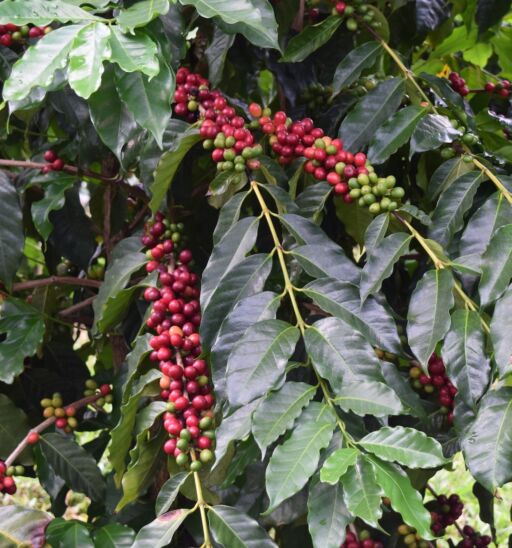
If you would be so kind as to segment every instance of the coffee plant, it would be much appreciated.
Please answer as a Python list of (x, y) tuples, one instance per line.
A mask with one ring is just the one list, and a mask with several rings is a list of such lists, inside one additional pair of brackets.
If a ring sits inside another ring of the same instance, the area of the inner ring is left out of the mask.
[[(104, 548), (213, 547), (355, 548), (512, 546), (512, 529), (494, 520), (497, 506), (510, 505), (501, 488), (512, 480), (512, 68), (511, 0), (21, 0), (0, 2), (0, 413), (0, 547)], [(440, 471), (450, 473), (460, 454), (473, 479), (480, 519), (477, 523), (460, 492), (437, 492), (431, 479)], [(20, 497), (21, 488), (32, 480), (46, 493), (43, 508)], [(77, 497), (84, 502), (79, 520), (68, 511)]]

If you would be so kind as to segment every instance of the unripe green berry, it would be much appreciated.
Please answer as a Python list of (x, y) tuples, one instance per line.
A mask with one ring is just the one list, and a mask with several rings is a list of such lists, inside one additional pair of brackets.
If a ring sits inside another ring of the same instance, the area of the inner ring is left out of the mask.
[(366, 205), (370, 205), (375, 203), (376, 202), (376, 198), (374, 194), (373, 193), (369, 193), (364, 196), (364, 200)]
[(357, 199), (361, 197), (361, 190), (357, 188), (350, 190), (349, 195), (352, 199)]
[(364, 186), (365, 185), (369, 185), (370, 181), (369, 176), (363, 173), (358, 175), (357, 179), (360, 185)]
[(230, 136), (225, 139), (225, 146), (226, 148), (230, 148), (234, 146), (236, 142), (236, 140), (234, 136)]
[(52, 406), (52, 400), (48, 398), (43, 398), (40, 403), (41, 407), (46, 408)]
[(389, 198), (385, 197), (383, 198), (382, 198), (380, 202), (381, 208), (385, 211), (387, 211), (391, 202), (391, 201)]
[(188, 455), (185, 453), (180, 453), (176, 458), (176, 463), (180, 466), (185, 466), (188, 464), (189, 458), (188, 460)]
[(396, 199), (400, 199), (404, 197), (405, 193), (404, 189), (400, 187), (396, 187), (391, 190), (391, 197)]
[(192, 472), (196, 472), (200, 471), (202, 467), (202, 463), (199, 461), (195, 461), (190, 464), (190, 469)]
[(393, 201), (389, 204), (388, 209), (388, 211), (393, 211), (397, 209), (398, 207), (398, 206), (397, 202)]
[(381, 208), (380, 204), (376, 203), (372, 203), (369, 207), (369, 212), (376, 215), (380, 213), (381, 212)]
[(213, 460), (214, 456), (212, 451), (208, 449), (203, 449), (200, 453), (200, 458), (201, 462), (206, 463), (207, 463)]
[(200, 420), (199, 424), (199, 428), (202, 430), (206, 430), (211, 427), (212, 423), (212, 418), (210, 417), (204, 417)]
[(189, 446), (188, 440), (184, 439), (179, 439), (176, 444), (177, 448), (181, 450), (182, 451), (186, 451), (188, 448), (188, 444)]
[(16, 470), (14, 466), (9, 466), (5, 472), (6, 476), (11, 476), (15, 475)]
[(182, 429), (180, 433), (180, 438), (189, 441), (191, 438), (191, 433), (186, 429)]
[(391, 176), (386, 177), (386, 184), (389, 189), (390, 189), (394, 187), (396, 183), (396, 179), (394, 176), (390, 175)]
[(16, 466), (15, 467), (15, 475), (19, 476), (24, 475), (25, 472), (25, 468), (23, 466), (19, 465), (18, 465)]
[(199, 385), (199, 386), (203, 387), (207, 385), (209, 381), (208, 377), (206, 375), (202, 375), (198, 377), (197, 376), (196, 381)]
[(358, 178), (353, 177), (348, 180), (348, 184), (349, 188), (355, 189), (359, 189), (360, 187), (359, 183), (357, 179)]
[(369, 185), (365, 185), (363, 186), (362, 186), (361, 190), (362, 196), (367, 195), (372, 193), (372, 190), (370, 186)]
[(88, 389), (93, 390), (97, 389), (98, 386), (96, 382), (92, 379), (87, 379), (85, 382), (85, 387)]
[[(346, 27), (349, 31), (353, 32), (357, 30), (358, 28), (358, 24), (356, 20), (352, 18), (348, 18), (346, 22)], [(346, 12), (348, 10), (345, 10), (345, 14)]]

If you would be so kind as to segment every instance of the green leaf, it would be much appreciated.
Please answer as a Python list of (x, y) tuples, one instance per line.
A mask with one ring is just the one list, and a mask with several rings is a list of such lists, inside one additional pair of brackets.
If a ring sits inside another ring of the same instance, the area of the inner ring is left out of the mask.
[(253, 44), (259, 47), (280, 49), (278, 44), (277, 25), (272, 7), (267, 0), (180, 0), (181, 5), (192, 5), (203, 18), (219, 17), (222, 23), (221, 28), (228, 34), (241, 33)]
[(432, 176), (428, 185), (428, 197), (430, 201), (433, 201), (453, 183), (453, 182), (466, 173), (474, 169), (474, 165), (471, 163), (465, 162), (462, 157), (456, 157), (441, 164), (435, 171)]
[(155, 505), (155, 512), (158, 517), (169, 510), (176, 498), (182, 485), (189, 476), (189, 472), (180, 472), (167, 480), (160, 490)]
[(499, 298), (506, 290), (512, 277), (512, 223), (502, 227), (493, 235), (487, 248), (482, 258), (482, 275), (480, 280), (479, 291), (482, 306), (490, 304)]
[(449, 270), (429, 270), (418, 283), (411, 297), (408, 314), (407, 333), (411, 349), (422, 365), (425, 367), (438, 342), (443, 339), (450, 327), (450, 310), (454, 305), (453, 288), (453, 276)]
[(512, 461), (512, 438), (510, 434), (510, 425), (512, 421), (512, 387), (503, 387), (497, 390), (491, 390), (483, 398), (475, 421), (462, 441), (462, 446), (467, 464), (472, 475), (488, 490), (493, 494), (497, 487), (503, 485), (512, 479), (512, 469), (510, 465)]
[(358, 442), (365, 450), (376, 455), (383, 460), (391, 462), (397, 462), (410, 468), (432, 468), (444, 465), (446, 461), (443, 455), (442, 448), (438, 441), (415, 429), (401, 426), (384, 427), (367, 435)]
[(42, 342), (45, 331), (45, 325), (43, 317), (37, 309), (21, 300), (9, 297), (0, 304), (0, 334), (6, 332), (7, 336), (0, 345), (0, 361), (2, 365), (0, 369), (0, 381), (9, 384), (13, 382), (16, 376), (23, 372), (24, 366), (24, 358), (33, 356)]
[(96, 531), (94, 535), (94, 542), (96, 547), (107, 548), (131, 548), (135, 537), (135, 532), (127, 526), (117, 523), (109, 523)]
[(378, 129), (370, 144), (367, 156), (372, 164), (382, 164), (393, 154), (400, 148), (408, 142), (421, 119), (426, 113), (426, 108), (414, 105), (410, 105), (400, 110), (388, 121)]
[(208, 520), (215, 542), (222, 546), (232, 548), (276, 548), (277, 545), (272, 541), (265, 530), (259, 525), (257, 521), (236, 509), (228, 506), (218, 505), (210, 508), (208, 512)]
[(404, 409), (397, 395), (392, 389), (382, 382), (371, 380), (352, 380), (343, 383), (342, 388), (336, 393), (335, 404), (345, 411), (351, 411), (360, 416), (371, 415), (378, 417), (385, 417), (389, 415), (397, 415), (403, 413)]
[(352, 204), (348, 204), (340, 197), (336, 197), (333, 199), (337, 218), (339, 219), (348, 235), (352, 237), (361, 248), (364, 243), (364, 236), (368, 227), (374, 219), (374, 215), (370, 213), (368, 207), (352, 207)]
[(12, 281), (17, 270), (23, 254), (24, 238), (22, 218), (22, 213), (17, 194), (16, 189), (5, 173), (0, 173), (0, 217), (2, 220), (2, 227), (0, 231), (0, 280), (10, 289)]
[(35, 45), (31, 46), (19, 60), (14, 64), (9, 79), (4, 83), (3, 93), (4, 101), (19, 101), (28, 96), (34, 87), (48, 88), (51, 84), (56, 70), (65, 68), (67, 64), (67, 58), (76, 37), (84, 25), (71, 25), (59, 28), (40, 38)]
[(418, 123), (410, 141), (410, 158), (415, 153), (423, 152), (439, 148), (443, 144), (450, 143), (460, 137), (462, 133), (453, 127), (449, 119), (445, 116), (437, 114), (427, 114)]
[[(5, 460), (21, 441), (25, 436), (29, 429), (29, 424), (25, 413), (20, 409), (4, 394), (0, 394), (0, 415), (3, 419), (0, 423), (0, 459)], [(31, 460), (27, 458), (25, 454), (21, 458), (21, 464), (30, 464)], [(20, 462), (19, 458), (16, 462)]]
[(360, 286), (361, 294), (361, 301), (364, 302), (369, 295), (378, 293), (384, 280), (392, 274), (394, 266), (403, 254), (408, 253), (409, 245), (413, 236), (400, 232), (391, 235), (383, 239), (373, 251), (369, 252), (367, 262), (362, 270)]
[[(117, 71), (117, 86), (119, 94), (139, 125), (151, 132), (161, 149), (163, 136), (171, 114), (171, 101), (175, 85), (175, 76), (172, 70), (162, 61), (160, 65), (160, 71), (155, 77), (150, 79), (147, 75), (137, 72), (128, 73), (121, 71)], [(150, 206), (154, 212), (157, 208), (155, 203), (154, 188), (159, 186), (155, 176), (155, 181), (151, 188), (153, 196)], [(176, 154), (177, 158), (178, 165), (183, 156)], [(174, 176), (175, 170), (169, 169)], [(165, 161), (163, 156), (160, 163)]]
[(512, 352), (512, 341), (510, 335), (512, 327), (512, 316), (510, 312), (512, 304), (512, 289), (509, 285), (509, 287), (502, 297), (497, 301), (490, 327), (491, 331), (490, 336), (492, 341), (494, 352), (494, 358), (498, 367), (500, 377), (504, 377), (512, 371), (512, 364), (511, 360)]
[(337, 484), (342, 476), (347, 472), (348, 468), (356, 463), (360, 451), (355, 448), (347, 448), (349, 447), (339, 449), (330, 454), (324, 463), (320, 471), (320, 480), (333, 485)]
[(12, 504), (4, 506), (0, 506), (0, 544), (6, 548), (29, 546), (35, 546), (44, 542), (45, 529), (52, 518), (51, 514), (39, 510), (29, 509)]
[(213, 235), (213, 244), (216, 246), (233, 225), (239, 220), (244, 202), (250, 192), (245, 191), (243, 192), (239, 192), (233, 195), (221, 208)]
[(272, 257), (264, 254), (257, 254), (247, 257), (223, 278), (213, 292), (207, 307), (203, 309), (200, 331), (203, 349), (209, 349), (217, 336), (224, 320), (239, 301), (262, 291), (272, 266)]
[(344, 503), (343, 496), (343, 489), (341, 484), (332, 486), (318, 481), (310, 486), (308, 500), (308, 513), (307, 517), (309, 532), (311, 536), (314, 548), (338, 548), (343, 541), (345, 537), (344, 533), (346, 528), (354, 519), (348, 511)]
[(314, 222), (319, 223), (323, 215), (325, 205), (332, 193), (332, 186), (325, 182), (316, 182), (316, 183), (306, 188), (296, 199), (296, 203), (300, 210), (300, 214), (310, 219)]
[(217, 27), (214, 27), (211, 41), (205, 51), (205, 56), (208, 62), (209, 73), (208, 71), (209, 80), (212, 86), (218, 86), (222, 78), (227, 55), (235, 39), (234, 35), (227, 34)]
[(41, 449), (45, 458), (58, 475), (64, 479), (69, 487), (76, 491), (81, 492), (85, 494), (95, 501), (101, 501), (105, 493), (105, 483), (101, 473), (93, 457), (84, 449), (75, 442), (68, 438), (56, 433), (49, 433), (41, 436)]
[(349, 86), (358, 80), (363, 70), (372, 67), (381, 53), (381, 44), (371, 41), (363, 44), (349, 51), (338, 65), (334, 74), (332, 86), (333, 88), (333, 95), (337, 95), (341, 90)]
[(393, 115), (400, 105), (405, 89), (405, 83), (403, 79), (397, 77), (382, 82), (373, 90), (363, 97), (344, 119), (339, 130), (339, 136), (343, 139), (344, 147), (348, 150), (359, 150), (370, 142), (374, 135), (376, 130)]
[(300, 334), (298, 328), (280, 320), (269, 319), (261, 321), (249, 328), (230, 354), (227, 365), (227, 392), (230, 403), (234, 406), (246, 404), (260, 396), (273, 387), (275, 383), (284, 372), (287, 363), (293, 353)]
[(396, 365), (393, 363), (383, 361), (381, 364), (381, 370), (386, 383), (388, 386), (392, 386), (394, 390), (406, 408), (408, 413), (422, 419), (426, 419), (427, 415), (424, 408), (424, 400), (421, 399), (418, 393), (412, 387), (409, 381), (409, 377), (403, 377)]
[[(44, 196), (41, 200), (32, 203), (31, 211), (34, 224), (44, 241), (48, 239), (53, 229), (53, 225), (49, 218), (50, 212), (63, 208), (65, 201), (65, 192), (77, 182), (77, 176), (55, 173), (44, 182), (48, 184), (41, 183), (44, 188)], [(36, 182), (32, 179), (32, 183)]]
[(14, 23), (19, 26), (31, 24), (38, 26), (45, 26), (52, 22), (56, 22), (65, 23), (69, 22), (92, 21), (101, 19), (91, 13), (69, 3), (69, 2), (57, 0), (11, 0), (0, 3), (0, 24)]
[[(137, 31), (132, 35), (123, 34), (118, 27), (112, 26), (110, 34), (111, 62), (117, 63), (124, 72), (134, 72), (139, 71), (151, 77), (155, 76), (159, 73), (160, 65), (157, 56), (157, 45), (150, 37), (142, 32)], [(140, 6), (140, 2), (134, 6)]]
[(471, 409), (476, 410), (477, 402), (485, 392), (490, 379), (490, 365), (485, 353), (485, 337), (482, 329), (478, 312), (466, 310), (457, 310), (452, 314), (450, 329), (445, 338), (442, 354), (449, 378), (458, 390), (457, 394)]
[(79, 521), (75, 520), (68, 521), (62, 518), (58, 518), (49, 523), (45, 533), (47, 542), (54, 548), (94, 548), (95, 545), (91, 538), (89, 530), (85, 524)]
[(482, 33), (492, 26), (500, 22), (501, 19), (507, 14), (510, 9), (510, 0), (478, 0), (477, 6), (476, 19), (480, 33)]
[(270, 459), (266, 472), (266, 488), (270, 500), (268, 509), (265, 514), (269, 513), (283, 501), (295, 494), (303, 487), (316, 470), (320, 456), (320, 451), (328, 445), (332, 437), (335, 421), (333, 414), (328, 407), (318, 402), (311, 402), (302, 414), (298, 425), (291, 433), (289, 438), (275, 449)]
[(158, 517), (140, 530), (136, 537), (132, 548), (146, 548), (150, 546), (153, 548), (160, 548), (168, 545), (176, 532), (185, 519), (192, 513), (193, 509), (177, 509), (162, 515)]
[(124, 31), (129, 31), (133, 32), (135, 28), (145, 26), (151, 21), (160, 15), (163, 15), (167, 13), (169, 9), (169, 0), (140, 0), (126, 9), (121, 9), (117, 17), (117, 22)]
[(397, 353), (401, 353), (401, 347), (397, 332), (396, 326), (390, 312), (380, 303), (370, 296), (362, 306), (358, 287), (352, 284), (338, 281), (331, 278), (322, 278), (308, 284), (303, 288), (303, 292), (325, 311), (340, 319), (353, 329), (361, 333), (368, 342), (383, 349)]
[(375, 218), (368, 227), (365, 233), (364, 243), (368, 257), (376, 247), (379, 246), (385, 237), (389, 226), (389, 215), (383, 214), (375, 217)]
[(432, 216), (432, 224), (429, 231), (429, 238), (435, 240), (443, 246), (447, 246), (455, 234), (462, 228), (465, 215), (471, 207), (476, 193), (480, 185), (484, 178), (480, 172), (469, 172), (456, 179), (441, 196), (435, 209)]
[(347, 472), (343, 475), (342, 482), (344, 489), (344, 500), (350, 512), (375, 528), (379, 528), (378, 521), (382, 516), (381, 500), (383, 493), (376, 481), (374, 472), (370, 463), (360, 454), (353, 465), (348, 468)]
[(215, 289), (224, 276), (234, 267), (242, 261), (249, 251), (253, 248), (256, 241), (259, 223), (259, 219), (255, 217), (246, 217), (234, 224), (225, 234), (221, 240), (214, 248), (202, 275), (201, 300), (201, 306), (203, 310), (207, 308), (208, 304)]
[(267, 448), (291, 427), (304, 408), (310, 401), (317, 391), (317, 387), (300, 382), (286, 382), (278, 391), (272, 392), (267, 396), (257, 408), (253, 416), (253, 420), (252, 431), (255, 439), (264, 457)]
[(308, 26), (301, 32), (290, 40), (280, 61), (293, 63), (302, 61), (327, 42), (331, 38), (342, 23), (342, 19), (337, 15), (331, 15), (318, 24)]
[(416, 27), (418, 32), (431, 31), (437, 28), (442, 22), (444, 20), (449, 17), (450, 11), (445, 1), (446, 0), (416, 0)]
[(430, 528), (431, 522), (431, 518), (430, 514), (423, 505), (420, 493), (413, 488), (407, 474), (394, 464), (384, 462), (376, 457), (368, 455), (367, 459), (370, 461), (374, 469), (377, 483), (382, 487), (384, 493), (391, 501), (391, 506), (396, 512), (400, 513), (405, 523), (417, 529), (418, 534), (423, 538), (428, 540), (432, 538), (432, 532)]

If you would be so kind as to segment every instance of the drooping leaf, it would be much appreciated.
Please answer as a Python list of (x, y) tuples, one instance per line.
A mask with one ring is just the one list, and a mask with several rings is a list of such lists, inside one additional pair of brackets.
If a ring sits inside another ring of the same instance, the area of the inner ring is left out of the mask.
[(318, 402), (311, 402), (302, 414), (299, 423), (285, 442), (274, 450), (266, 470), (266, 488), (270, 500), (268, 513), (282, 502), (293, 495), (301, 489), (316, 470), (320, 456), (320, 451), (328, 445), (332, 437), (335, 421), (333, 414), (328, 407)]
[(125, 9), (121, 9), (117, 17), (117, 21), (122, 29), (133, 32), (135, 28), (145, 26), (156, 17), (166, 14), (169, 9), (169, 2), (166, 0), (141, 0)]
[(362, 98), (346, 117), (340, 126), (339, 135), (343, 140), (345, 148), (349, 150), (359, 150), (370, 142), (374, 135), (376, 130), (394, 114), (401, 102), (405, 88), (405, 81), (398, 77), (384, 81)]
[[(328, 183), (318, 182), (307, 188), (297, 196), (296, 201), (300, 211), (300, 214), (316, 222), (321, 220), (325, 205), (332, 192), (332, 188)], [(291, 212), (288, 206), (288, 211)]]
[(450, 143), (461, 136), (461, 132), (453, 127), (449, 119), (445, 116), (437, 114), (427, 114), (418, 123), (410, 141), (410, 158), (414, 153), (418, 153), (437, 149), (443, 144)]
[(273, 542), (264, 529), (253, 519), (244, 513), (235, 508), (223, 505), (217, 505), (210, 508), (208, 515), (208, 522), (210, 526), (212, 534), (216, 542), (222, 546), (237, 548), (276, 548), (277, 545)]
[(342, 383), (342, 387), (336, 394), (334, 401), (340, 408), (346, 411), (351, 411), (360, 416), (371, 415), (378, 417), (384, 417), (390, 415), (397, 415), (405, 411), (402, 404), (396, 393), (392, 389), (382, 382), (370, 380), (362, 380), (352, 381)]
[(380, 459), (391, 462), (397, 462), (410, 468), (432, 468), (438, 466), (442, 466), (446, 461), (443, 455), (441, 446), (438, 441), (415, 429), (399, 426), (393, 427), (384, 427), (367, 435), (358, 442), (362, 447), (371, 453), (377, 455)]
[(505, 16), (510, 9), (511, 4), (511, 0), (478, 0), (477, 5), (476, 20), (478, 24), (479, 30), (481, 33), (497, 23)]
[(363, 70), (370, 68), (374, 64), (381, 53), (381, 47), (380, 43), (369, 41), (351, 50), (342, 60), (338, 65), (334, 74), (332, 86), (334, 95), (338, 94), (342, 89), (347, 87), (354, 83), (360, 76)]
[(253, 418), (252, 432), (257, 443), (264, 457), (266, 448), (272, 444), (275, 440), (293, 426), (295, 419), (301, 414), (302, 410), (310, 401), (317, 391), (317, 387), (300, 382), (287, 382), (277, 391), (271, 392), (256, 409)]
[(223, 237), (228, 231), (240, 218), (243, 204), (249, 192), (245, 191), (246, 192), (238, 192), (231, 197), (222, 207), (220, 211), (213, 235), (213, 244), (217, 245)]
[(209, 80), (213, 86), (218, 85), (221, 81), (227, 54), (234, 42), (235, 36), (231, 34), (227, 34), (217, 27), (215, 27), (213, 33), (212, 39), (205, 51), (205, 55), (208, 61), (209, 73)]
[(482, 274), (479, 286), (479, 291), (482, 305), (487, 305), (493, 302), (497, 299), (504, 293), (508, 286), (512, 277), (512, 223), (502, 227), (493, 235), (485, 252), (482, 258)]
[(368, 227), (365, 233), (364, 244), (366, 249), (367, 255), (371, 254), (375, 247), (379, 245), (385, 237), (389, 226), (389, 216), (384, 214), (385, 215), (378, 215), (372, 222)]
[[(0, 413), (3, 419), (0, 424), (0, 458), (5, 460), (21, 441), (29, 430), (29, 424), (25, 413), (20, 409), (4, 394), (0, 394)], [(22, 455), (17, 461), (26, 464), (31, 462), (26, 455)]]
[(0, 381), (9, 384), (13, 382), (16, 376), (22, 372), (24, 367), (24, 358), (33, 356), (42, 342), (45, 331), (45, 325), (43, 317), (36, 308), (21, 300), (9, 297), (0, 304), (0, 333), (6, 333), (7, 335), (0, 345), (0, 360), (2, 364), (0, 371)]
[(452, 314), (450, 329), (445, 338), (442, 352), (443, 360), (447, 369), (447, 373), (451, 381), (457, 388), (459, 397), (471, 408), (475, 410), (478, 401), (485, 392), (490, 378), (490, 365), (485, 353), (485, 339), (478, 313), (473, 311), (465, 310), (457, 310)]
[(512, 289), (509, 285), (509, 287), (502, 297), (498, 300), (495, 307), (492, 321), (490, 326), (491, 332), (490, 334), (494, 351), (494, 357), (501, 377), (506, 376), (512, 369), (512, 363), (511, 359), (512, 353), (512, 341), (510, 335), (512, 324), (512, 316), (510, 312), (512, 304)]
[(382, 164), (393, 154), (400, 148), (408, 142), (421, 119), (426, 113), (426, 109), (415, 105), (410, 105), (400, 110), (378, 129), (370, 144), (368, 152), (368, 159), (374, 164)]
[(93, 14), (67, 2), (59, 0), (13, 0), (0, 3), (0, 24), (14, 23), (19, 26), (31, 24), (38, 26), (45, 26), (52, 22), (57, 22), (64, 23), (71, 22), (92, 21), (100, 19)]
[(462, 157), (457, 157), (442, 163), (434, 172), (427, 187), (429, 201), (433, 201), (443, 192), (456, 180), (463, 175), (474, 168), (473, 164), (464, 161)]
[(419, 32), (428, 31), (432, 31), (438, 27), (450, 14), (449, 6), (445, 0), (416, 0), (416, 27)]
[(234, 406), (246, 404), (260, 396), (273, 387), (275, 383), (284, 372), (286, 364), (292, 355), (299, 337), (299, 332), (298, 328), (280, 320), (269, 319), (261, 321), (249, 328), (239, 342), (233, 349), (228, 360), (226, 376), (227, 380), (227, 392), (230, 403)]
[(451, 272), (443, 268), (443, 270), (429, 270), (418, 283), (411, 297), (408, 314), (407, 330), (409, 345), (421, 364), (425, 367), (438, 342), (446, 335), (450, 326), (450, 310), (455, 302), (452, 291), (454, 281)]
[(320, 480), (333, 485), (337, 484), (342, 476), (346, 473), (349, 467), (355, 464), (360, 453), (358, 449), (350, 447), (346, 447), (337, 450), (330, 454), (324, 463), (320, 471)]
[(331, 38), (342, 23), (342, 19), (338, 15), (333, 15), (328, 17), (318, 24), (308, 26), (300, 33), (292, 38), (289, 42), (281, 59), (282, 62), (291, 62), (293, 63), (302, 61), (323, 45)]
[(85, 524), (76, 520), (66, 520), (62, 518), (58, 518), (50, 522), (46, 530), (46, 540), (52, 547), (59, 548), (94, 548), (95, 545), (91, 537), (89, 530)]
[(94, 535), (94, 540), (95, 546), (100, 546), (103, 548), (131, 548), (135, 537), (135, 532), (125, 525), (117, 523), (109, 523), (96, 531)]
[[(114, 26), (110, 28), (111, 32), (109, 42), (111, 50), (111, 62), (118, 64), (124, 72), (132, 72), (139, 71), (151, 77), (157, 76), (160, 66), (157, 56), (157, 44), (146, 34), (137, 30), (134, 34), (125, 34), (121, 32), (119, 28)], [(140, 2), (135, 6), (141, 6)]]
[(181, 487), (189, 475), (187, 472), (181, 472), (171, 477), (162, 487), (158, 495), (155, 506), (156, 515), (159, 516), (168, 511), (175, 500)]
[(192, 511), (191, 509), (178, 509), (159, 516), (154, 520), (140, 530), (137, 535), (133, 544), (132, 548), (146, 548), (150, 546), (154, 548), (161, 548), (168, 545), (171, 542), (174, 535), (183, 522)]
[(12, 504), (0, 507), (0, 543), (7, 548), (13, 547), (32, 546), (43, 545), (45, 537), (45, 530), (48, 524), (52, 519), (51, 514), (38, 510), (25, 508)]
[(510, 426), (512, 419), (512, 387), (503, 387), (497, 390), (491, 390), (483, 398), (475, 421), (462, 443), (463, 449), (467, 464), (473, 476), (487, 489), (491, 492), (512, 479), (511, 475), (512, 471), (510, 464), (512, 460), (512, 437)]
[(0, 173), (0, 218), (2, 218), (2, 227), (0, 230), (0, 279), (9, 289), (22, 257), (24, 240), (22, 218), (22, 213), (17, 194), (16, 189), (5, 173)]
[(364, 302), (369, 295), (377, 293), (380, 289), (384, 280), (388, 278), (392, 273), (394, 266), (403, 254), (407, 254), (412, 237), (405, 233), (399, 232), (386, 237), (368, 255), (367, 262), (362, 271), (360, 287), (361, 291), (361, 301)]
[(101, 501), (105, 492), (105, 483), (101, 473), (93, 457), (84, 449), (72, 440), (59, 434), (53, 433), (49, 433), (41, 436), (41, 449), (46, 459), (58, 475), (64, 479), (69, 487), (76, 491), (84, 493), (92, 499), (96, 501)]

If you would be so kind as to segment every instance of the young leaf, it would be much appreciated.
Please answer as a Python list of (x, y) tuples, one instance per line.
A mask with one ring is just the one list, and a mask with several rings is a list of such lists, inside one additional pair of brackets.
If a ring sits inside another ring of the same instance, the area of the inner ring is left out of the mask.
[(437, 114), (428, 114), (421, 119), (412, 135), (410, 146), (410, 158), (414, 153), (418, 153), (437, 149), (443, 144), (452, 142), (462, 135), (460, 131), (454, 128), (447, 117)]
[(360, 451), (355, 448), (348, 447), (339, 449), (330, 454), (324, 463), (320, 471), (320, 481), (334, 485), (338, 483), (341, 477), (347, 472), (348, 468), (356, 463)]
[(208, 512), (208, 522), (210, 526), (212, 534), (215, 540), (218, 545), (235, 548), (277, 548), (277, 546), (270, 538), (265, 530), (253, 519), (236, 509), (228, 506), (218, 505), (210, 508)]
[(379, 43), (370, 41), (366, 42), (350, 51), (342, 60), (338, 65), (335, 72), (332, 85), (333, 89), (333, 95), (337, 95), (342, 89), (347, 87), (354, 83), (361, 75), (362, 71), (373, 66), (382, 51)]
[(52, 519), (52, 515), (43, 511), (25, 508), (13, 504), (0, 507), (0, 544), (6, 547), (19, 546), (35, 546), (41, 543), (44, 538), (46, 527)]
[(2, 220), (2, 227), (0, 231), (0, 280), (10, 289), (12, 280), (17, 270), (23, 254), (24, 235), (23, 232), (22, 213), (17, 194), (16, 189), (5, 173), (0, 173), (0, 217)]
[(252, 433), (264, 457), (266, 449), (269, 446), (290, 428), (292, 427), (297, 417), (301, 414), (302, 410), (310, 401), (317, 391), (317, 387), (300, 382), (287, 382), (277, 391), (271, 392), (256, 409), (253, 418)]
[(234, 406), (239, 406), (247, 403), (260, 396), (273, 387), (275, 383), (284, 372), (286, 364), (292, 355), (299, 337), (299, 332), (298, 328), (280, 320), (269, 319), (259, 322), (248, 329), (238, 344), (234, 347), (227, 364), (227, 392), (230, 403)]
[(487, 489), (492, 493), (499, 487), (512, 479), (512, 470), (510, 466), (512, 459), (512, 438), (510, 434), (510, 425), (512, 421), (512, 387), (503, 387), (497, 390), (491, 390), (483, 398), (475, 421), (468, 433), (462, 441), (462, 445), (467, 464), (473, 476)]
[(123, 30), (133, 32), (135, 28), (145, 26), (155, 18), (168, 12), (169, 8), (169, 4), (168, 0), (141, 0), (125, 9), (121, 9), (117, 17), (117, 22)]
[(159, 516), (139, 531), (136, 537), (132, 548), (146, 548), (150, 546), (153, 548), (161, 548), (168, 545), (171, 542), (174, 535), (183, 522), (193, 510), (189, 509), (178, 509)]
[(392, 273), (394, 266), (403, 254), (407, 253), (413, 236), (400, 232), (391, 235), (383, 239), (379, 244), (368, 256), (367, 262), (362, 271), (360, 287), (361, 293), (361, 301), (364, 302), (369, 295), (377, 293), (380, 289), (384, 280), (388, 278)]
[(374, 472), (370, 463), (360, 454), (357, 458), (355, 464), (349, 467), (346, 473), (343, 475), (342, 482), (344, 490), (344, 500), (350, 512), (374, 527), (379, 528), (378, 522), (382, 515), (381, 499), (383, 495), (382, 491), (376, 480)]
[(412, 295), (409, 305), (407, 331), (409, 344), (413, 352), (423, 366), (427, 363), (437, 344), (447, 334), (450, 324), (450, 311), (454, 304), (453, 289), (453, 276), (449, 270), (429, 270), (418, 283)]
[(331, 38), (342, 23), (342, 19), (338, 15), (333, 15), (328, 17), (318, 24), (308, 26), (301, 32), (290, 40), (280, 61), (293, 63), (302, 61), (327, 42)]
[[(117, 63), (124, 72), (131, 72), (140, 71), (152, 78), (158, 74), (160, 66), (157, 56), (157, 46), (153, 40), (147, 35), (137, 30), (133, 35), (123, 34), (118, 27), (114, 26), (110, 28), (110, 37), (109, 41), (111, 50), (111, 62)], [(140, 2), (135, 6), (141, 6)]]
[(384, 493), (391, 501), (391, 506), (396, 512), (400, 513), (405, 523), (415, 528), (420, 536), (427, 540), (432, 538), (432, 532), (430, 528), (431, 522), (431, 518), (430, 514), (423, 505), (420, 493), (413, 488), (407, 474), (397, 466), (393, 464), (385, 462), (374, 456), (368, 455), (367, 458), (374, 468), (376, 480), (381, 487)]
[(343, 139), (345, 148), (349, 150), (359, 150), (364, 146), (369, 143), (375, 134), (376, 130), (393, 115), (400, 105), (405, 89), (405, 83), (403, 79), (397, 77), (382, 82), (359, 101), (355, 107), (351, 110), (342, 123), (339, 130), (339, 136)]
[(444, 465), (446, 461), (443, 455), (442, 448), (438, 441), (433, 438), (429, 437), (421, 431), (406, 427), (398, 426), (394, 427), (384, 427), (367, 435), (358, 442), (367, 451), (376, 455), (383, 460), (391, 462), (397, 462), (410, 468), (431, 468)]
[(490, 379), (490, 365), (485, 352), (485, 338), (482, 329), (478, 312), (466, 310), (457, 310), (452, 314), (450, 329), (445, 338), (442, 352), (443, 360), (446, 365), (447, 373), (450, 379), (458, 390), (457, 394), (471, 409), (476, 410), (477, 402), (485, 392)]
[(504, 293), (508, 286), (512, 277), (512, 223), (502, 227), (494, 234), (482, 258), (482, 274), (479, 286), (479, 291), (482, 305), (485, 306), (492, 303)]
[(511, 359), (512, 353), (512, 340), (510, 336), (512, 325), (512, 316), (510, 312), (512, 305), (512, 287), (509, 287), (502, 297), (497, 302), (494, 311), (493, 317), (490, 328), (491, 332), (490, 334), (494, 351), (494, 357), (501, 377), (505, 377), (508, 373), (512, 371), (512, 363)]
[(265, 514), (268, 514), (282, 502), (296, 493), (303, 487), (316, 470), (320, 456), (320, 451), (329, 445), (335, 425), (335, 419), (331, 410), (326, 406), (318, 402), (311, 402), (302, 414), (299, 423), (285, 442), (274, 450), (266, 470), (266, 487), (270, 502)]
[(181, 472), (173, 476), (167, 480), (160, 490), (155, 505), (155, 512), (157, 516), (159, 516), (168, 511), (176, 498), (182, 485), (189, 476), (189, 473), (185, 472)]
[(370, 380), (353, 380), (343, 383), (342, 388), (336, 393), (335, 404), (345, 411), (351, 411), (360, 416), (371, 415), (378, 417), (384, 417), (390, 415), (398, 415), (404, 411), (402, 404), (397, 395), (392, 389), (382, 382)]
[(393, 154), (400, 148), (408, 142), (422, 117), (426, 114), (426, 109), (415, 105), (410, 105), (400, 110), (376, 131), (375, 135), (370, 144), (367, 155), (372, 164), (382, 164)]

